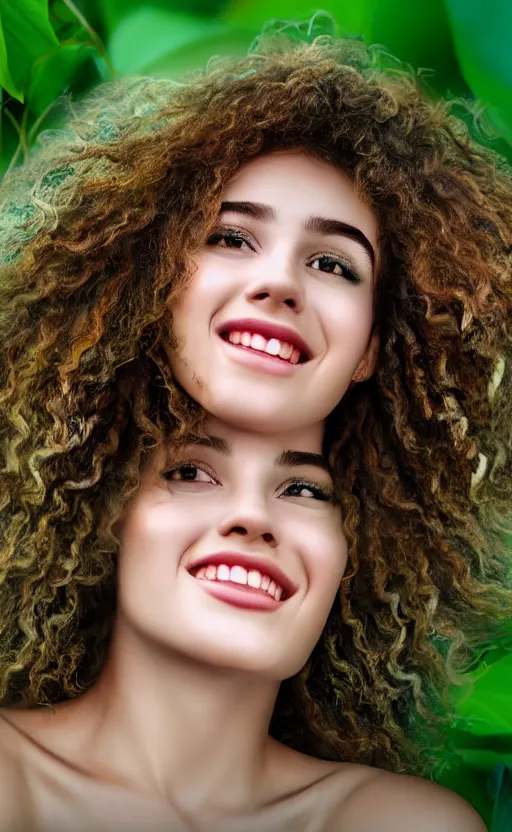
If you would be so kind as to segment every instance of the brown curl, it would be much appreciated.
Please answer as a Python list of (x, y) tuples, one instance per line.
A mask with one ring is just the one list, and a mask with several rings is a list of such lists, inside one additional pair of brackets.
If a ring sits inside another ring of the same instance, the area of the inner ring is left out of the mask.
[(430, 771), (448, 687), (512, 616), (512, 598), (504, 533), (510, 528), (512, 407), (511, 384), (511, 268), (512, 180), (510, 170), (496, 154), (473, 143), (448, 102), (434, 102), (408, 70), (383, 68), (383, 55), (359, 42), (321, 37), (311, 43), (268, 38), (247, 58), (217, 61), (186, 83), (140, 78), (101, 86), (79, 104), (69, 104), (63, 129), (44, 134), (28, 165), (11, 173), (2, 186), (0, 290), (0, 483), (0, 695), (5, 703), (33, 705), (74, 697), (95, 681), (105, 660), (115, 607), (116, 539), (111, 530), (136, 488), (142, 455), (168, 434), (176, 438), (200, 427), (202, 413), (173, 380), (162, 345), (173, 337), (169, 308), (191, 275), (194, 254), (212, 229), (225, 185), (245, 161), (272, 150), (298, 147), (347, 171), (379, 221), (382, 259), (375, 299), (375, 326), (381, 342), (377, 368), (370, 380), (353, 385), (328, 421), (326, 442), (344, 515), (351, 560), (323, 636), (303, 672), (282, 685), (272, 724), (273, 734), (308, 753), (418, 772)]

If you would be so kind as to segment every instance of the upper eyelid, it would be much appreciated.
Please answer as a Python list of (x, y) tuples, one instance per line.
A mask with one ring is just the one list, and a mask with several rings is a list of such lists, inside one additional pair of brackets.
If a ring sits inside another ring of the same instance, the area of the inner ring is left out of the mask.
[(164, 476), (166, 475), (187, 467), (193, 467), (197, 468), (205, 473), (217, 482), (220, 482), (217, 474), (208, 464), (203, 461), (195, 459), (191, 459), (175, 460), (171, 459), (166, 464), (160, 476)]
[[(204, 461), (196, 459), (185, 459), (181, 460), (169, 460), (162, 472), (161, 476), (168, 474), (185, 467), (195, 467), (202, 471), (220, 484), (222, 484), (217, 473), (212, 469), (208, 471), (209, 466)], [(282, 490), (291, 485), (302, 485), (305, 487), (312, 487), (317, 488), (328, 494), (333, 493), (334, 489), (332, 482), (327, 483), (316, 481), (312, 478), (294, 476), (288, 479), (276, 486), (276, 490)]]
[(248, 231), (244, 229), (240, 228), (236, 226), (226, 225), (219, 225), (209, 236), (209, 238), (218, 234), (231, 232), (233, 236), (238, 236), (242, 238), (249, 244), (255, 241), (259, 245), (252, 234)]
[(324, 482), (316, 481), (312, 478), (294, 476), (287, 480), (278, 487), (282, 489), (292, 485), (302, 485), (306, 487), (318, 488), (327, 494), (334, 493), (334, 486), (332, 482)]
[[(320, 257), (332, 257), (333, 259), (341, 261), (342, 264), (350, 268), (359, 275), (363, 271), (363, 267), (350, 256), (344, 252), (339, 252), (325, 249), (308, 256), (308, 260), (313, 260)], [(249, 244), (254, 241), (261, 248), (259, 243), (248, 230), (236, 226), (226, 225), (221, 225), (216, 228), (209, 237), (211, 237), (222, 232), (232, 232), (234, 236), (237, 234)]]

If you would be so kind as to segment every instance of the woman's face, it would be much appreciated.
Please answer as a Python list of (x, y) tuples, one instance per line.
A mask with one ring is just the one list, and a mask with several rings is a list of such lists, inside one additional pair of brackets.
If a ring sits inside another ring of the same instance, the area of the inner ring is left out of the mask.
[(374, 274), (378, 257), (378, 229), (375, 215), (358, 196), (354, 184), (342, 170), (300, 152), (285, 151), (258, 157), (242, 167), (226, 188), (217, 229), (196, 257), (197, 271), (172, 311), (177, 348), (167, 350), (176, 379), (206, 410), (231, 425), (258, 432), (292, 430), (322, 421), (343, 397), (352, 379), (361, 380), (372, 373), (377, 341), (372, 336)]
[(322, 432), (318, 426), (285, 434), (257, 435), (234, 429), (211, 417), (207, 423), (209, 441), (156, 452), (141, 474), (141, 486), (122, 523), (118, 597), (119, 611), (125, 623), (151, 644), (207, 665), (250, 672), (278, 681), (295, 674), (305, 664), (324, 627), (346, 566), (347, 552), (339, 509), (332, 499), (332, 482), (321, 455)]

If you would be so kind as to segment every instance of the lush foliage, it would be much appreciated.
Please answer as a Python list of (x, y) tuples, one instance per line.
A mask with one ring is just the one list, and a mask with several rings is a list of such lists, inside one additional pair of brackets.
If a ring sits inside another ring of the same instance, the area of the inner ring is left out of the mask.
[[(310, 17), (313, 6), (310, 0), (152, 0), (151, 4), (140, 0), (0, 0), (0, 84), (2, 93), (0, 171), (22, 160), (42, 128), (50, 126), (58, 114), (53, 103), (65, 90), (77, 95), (103, 79), (134, 74), (174, 77), (202, 65), (214, 54), (244, 55), (265, 21), (277, 17), (286, 19)], [(435, 95), (470, 96), (474, 102), (473, 110), (489, 136), (501, 136), (494, 146), (512, 157), (512, 56), (508, 40), (512, 25), (512, 4), (502, 0), (411, 0), (321, 0), (321, 7), (331, 15), (340, 34), (357, 34), (369, 42), (383, 44), (388, 51), (426, 75)]]

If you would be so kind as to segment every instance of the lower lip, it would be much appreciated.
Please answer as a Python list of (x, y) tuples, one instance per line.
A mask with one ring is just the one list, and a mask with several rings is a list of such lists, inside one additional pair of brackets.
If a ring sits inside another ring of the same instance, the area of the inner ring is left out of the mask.
[(204, 590), (216, 598), (232, 606), (240, 608), (263, 611), (274, 611), (283, 603), (277, 601), (269, 595), (262, 594), (243, 586), (238, 586), (229, 582), (224, 583), (202, 579), (195, 579), (201, 584)]
[(294, 364), (264, 352), (253, 350), (252, 348), (234, 344), (221, 338), (222, 342), (225, 346), (231, 359), (251, 368), (256, 370), (260, 370), (271, 375), (282, 376), (288, 376), (294, 374), (301, 365), (300, 363)]

